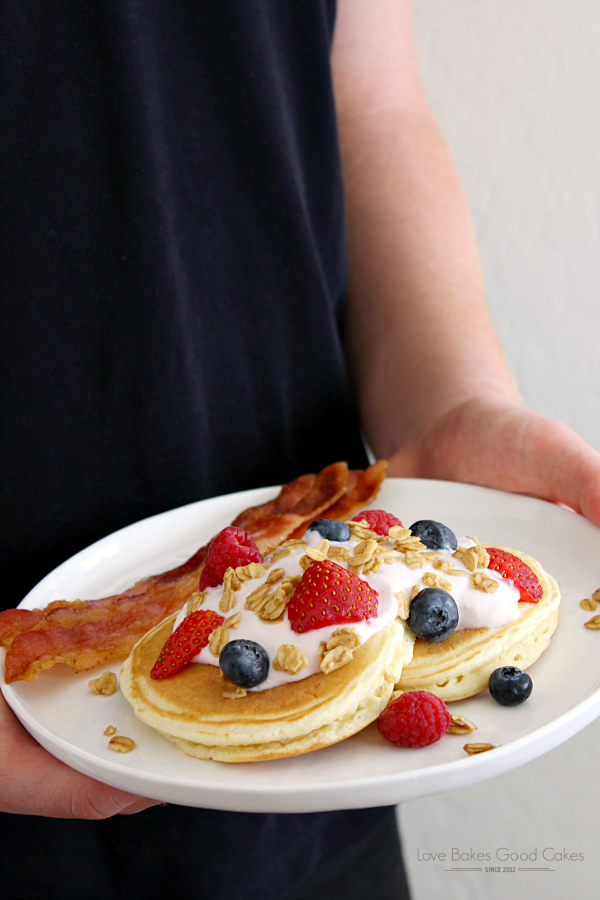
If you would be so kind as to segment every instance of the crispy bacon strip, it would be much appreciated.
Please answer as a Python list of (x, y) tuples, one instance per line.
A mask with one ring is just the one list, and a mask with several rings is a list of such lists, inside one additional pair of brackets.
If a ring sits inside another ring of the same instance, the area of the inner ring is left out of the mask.
[[(186, 562), (171, 570), (152, 577), (142, 579), (123, 593), (92, 601), (70, 601), (61, 600), (52, 602), (42, 610), (36, 609), (32, 611), (16, 609), (11, 609), (0, 612), (0, 645), (10, 647), (19, 634), (47, 627), (71, 628), (79, 621), (88, 618), (92, 622), (100, 617), (98, 610), (105, 609), (115, 616), (123, 615), (126, 607), (118, 605), (118, 601), (132, 600), (137, 603), (142, 597), (160, 596), (166, 610), (174, 604), (172, 611), (176, 610), (182, 594), (181, 606), (196, 587), (208, 548), (208, 544), (201, 548)], [(164, 615), (155, 623), (172, 613), (165, 611)]]
[(301, 538), (309, 524), (319, 518), (347, 520), (374, 500), (384, 479), (388, 465), (386, 461), (380, 460), (368, 467), (365, 471), (359, 470), (351, 470), (348, 474), (347, 490), (344, 495), (324, 512), (314, 515), (310, 520), (305, 522), (290, 535), (291, 538)]
[(246, 510), (237, 517), (232, 524), (250, 532), (262, 553), (279, 545), (296, 529), (309, 519), (315, 518), (338, 501), (346, 491), (349, 474), (347, 463), (335, 463), (325, 468), (317, 475), (302, 476), (284, 487), (276, 499), (265, 504)]
[(9, 609), (0, 613), (0, 645), (7, 646), (17, 634), (31, 629), (41, 620), (41, 616), (30, 610), (14, 609)]
[[(141, 580), (122, 594), (91, 601), (55, 601), (43, 610), (10, 610), (0, 613), (0, 643), (9, 647), (6, 657), (6, 682), (34, 680), (40, 672), (59, 662), (67, 663), (75, 672), (90, 669), (109, 660), (126, 657), (138, 639), (167, 616), (181, 608), (197, 584), (209, 544), (201, 548), (185, 563), (167, 572)], [(275, 500), (245, 511), (233, 523), (252, 532), (261, 550), (281, 544), (301, 523), (318, 517), (341, 499), (347, 485), (348, 471), (345, 463), (336, 463), (316, 475), (302, 476), (284, 487)]]
[[(259, 549), (264, 552), (271, 546), (276, 546), (285, 540), (298, 524), (334, 503), (345, 492), (348, 475), (347, 464), (342, 462), (328, 466), (317, 475), (313, 474), (303, 475), (283, 487), (278, 496), (273, 500), (242, 512), (232, 524), (252, 533)], [(192, 591), (202, 569), (209, 544), (205, 544), (189, 560), (172, 570), (141, 580), (120, 595), (113, 595), (97, 601), (54, 601), (42, 610), (7, 610), (0, 613), (0, 645), (8, 647), (17, 634), (30, 630), (43, 620), (47, 620), (53, 625), (70, 628), (74, 621), (67, 611), (84, 606), (89, 609), (92, 602), (114, 610), (114, 601), (130, 596), (138, 597), (158, 591), (165, 594), (164, 589), (173, 588), (175, 603), (179, 600), (179, 587), (188, 592), (183, 602)], [(167, 610), (163, 617), (171, 614)]]
[[(169, 612), (165, 613), (165, 598), (158, 592), (139, 596), (131, 595), (113, 599), (110, 604), (95, 604), (90, 600), (85, 607), (85, 616), (75, 617), (76, 610), (67, 610), (71, 624), (64, 622), (53, 625), (50, 618), (43, 620), (40, 627), (20, 634), (15, 638), (7, 652), (5, 664), (5, 679), (7, 683), (17, 680), (33, 681), (41, 671), (61, 662), (67, 664), (76, 672), (92, 668), (111, 659), (124, 658), (139, 638), (147, 630), (160, 622)], [(186, 598), (178, 590), (179, 598), (176, 603), (172, 596), (167, 608), (172, 612), (179, 611)]]

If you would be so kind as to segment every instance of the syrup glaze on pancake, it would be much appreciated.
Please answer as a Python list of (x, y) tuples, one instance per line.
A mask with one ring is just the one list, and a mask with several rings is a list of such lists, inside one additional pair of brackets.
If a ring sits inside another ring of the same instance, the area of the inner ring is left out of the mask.
[[(141, 580), (121, 594), (90, 601), (55, 601), (42, 610), (8, 610), (0, 613), (0, 644), (8, 648), (5, 666), (6, 684), (18, 680), (33, 681), (41, 671), (61, 662), (68, 665), (76, 672), (91, 669), (109, 660), (125, 658), (138, 639), (167, 616), (179, 610), (196, 587), (209, 548), (207, 543), (186, 562), (170, 571)], [(275, 499), (241, 513), (233, 523), (252, 533), (261, 551), (278, 546), (302, 523), (318, 517), (339, 501), (347, 488), (349, 475), (346, 462), (331, 464), (316, 475), (304, 475), (284, 486)], [(351, 480), (355, 510), (373, 500), (384, 477), (386, 464), (380, 461), (363, 472), (353, 472)]]

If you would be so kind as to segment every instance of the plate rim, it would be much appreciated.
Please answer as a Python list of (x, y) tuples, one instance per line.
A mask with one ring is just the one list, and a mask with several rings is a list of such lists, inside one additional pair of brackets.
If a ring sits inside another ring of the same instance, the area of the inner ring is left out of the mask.
[[(413, 799), (474, 783), (525, 763), (564, 742), (600, 715), (600, 686), (580, 699), (558, 717), (488, 753), (446, 761), (393, 774), (385, 773), (356, 778), (348, 777), (333, 783), (261, 783), (257, 786), (221, 783), (211, 785), (207, 777), (199, 784), (167, 772), (159, 776), (153, 772), (125, 767), (116, 760), (105, 759), (54, 734), (42, 722), (37, 722), (11, 685), (5, 685), (2, 677), (0, 687), (7, 702), (24, 726), (51, 753), (49, 745), (61, 750), (59, 757), (74, 768), (73, 761), (79, 760), (86, 775), (92, 774), (89, 769), (96, 769), (98, 774), (92, 776), (122, 789), (138, 792), (145, 784), (147, 795), (170, 801), (157, 790), (161, 786), (177, 786), (227, 798), (230, 802), (216, 802), (209, 796), (195, 804), (214, 808), (249, 811), (248, 801), (256, 812), (274, 812), (273, 803), (287, 798), (286, 811), (318, 811), (322, 809), (357, 808), (356, 799), (344, 806), (337, 802), (333, 807), (327, 796), (350, 790), (361, 796), (370, 789), (386, 785), (393, 794), (404, 793), (403, 799)], [(183, 517), (197, 508), (206, 508), (207, 503), (246, 498), (262, 503), (281, 486), (276, 485), (236, 492), (193, 502), (158, 513), (123, 527), (82, 549), (47, 574), (22, 600), (18, 607), (26, 607), (44, 583), (64, 567), (90, 557), (106, 542), (175, 514)], [(416, 488), (423, 484), (445, 486), (462, 492), (470, 489), (544, 505), (555, 510), (561, 507), (540, 498), (500, 491), (494, 488), (449, 481), (390, 477), (386, 481)], [(307, 796), (318, 792), (326, 805), (306, 804)], [(597, 532), (594, 525), (572, 511), (562, 508), (564, 514), (573, 515)], [(136, 787), (123, 787), (122, 776), (136, 783)], [(299, 803), (299, 809), (290, 808), (290, 801)], [(415, 785), (424, 778), (430, 785)], [(370, 806), (372, 802), (360, 802), (358, 806)], [(240, 807), (240, 793), (244, 794), (245, 800)], [(447, 775), (451, 784), (442, 786)], [(394, 798), (387, 803), (401, 802)]]

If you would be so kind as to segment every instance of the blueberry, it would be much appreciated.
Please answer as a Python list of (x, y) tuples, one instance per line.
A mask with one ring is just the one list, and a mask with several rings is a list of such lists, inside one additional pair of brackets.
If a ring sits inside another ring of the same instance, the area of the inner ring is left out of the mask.
[(407, 622), (408, 626), (416, 636), (430, 642), (436, 642), (445, 639), (456, 629), (458, 622), (458, 611), (457, 606), (451, 594), (439, 588), (426, 588), (419, 592), (410, 605), (409, 616)]
[(252, 688), (262, 683), (267, 677), (270, 663), (267, 651), (259, 643), (246, 639), (232, 640), (224, 646), (219, 658), (219, 664), (224, 675), (235, 685), (246, 688)]
[(458, 545), (456, 536), (448, 527), (436, 521), (430, 520), (421, 520), (414, 523), (410, 528), (412, 535), (417, 536), (426, 547), (431, 550), (446, 550), (455, 551)]
[(316, 531), (324, 539), (336, 542), (344, 542), (349, 540), (351, 536), (350, 527), (341, 521), (326, 519), (317, 519), (308, 526), (307, 531)]
[(515, 706), (527, 700), (532, 692), (533, 684), (529, 675), (516, 667), (506, 666), (494, 670), (489, 679), (489, 690), (492, 697), (496, 702), (506, 706)]

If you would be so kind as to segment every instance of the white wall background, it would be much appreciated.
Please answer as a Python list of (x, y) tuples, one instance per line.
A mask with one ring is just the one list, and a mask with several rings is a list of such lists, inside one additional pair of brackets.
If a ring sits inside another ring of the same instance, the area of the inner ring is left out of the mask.
[[(475, 220), (491, 310), (523, 397), (528, 406), (567, 423), (600, 451), (600, 3), (596, 0), (414, 0), (416, 30), (424, 80), (435, 112), (462, 175)], [(404, 849), (414, 900), (474, 898), (478, 900), (594, 900), (600, 896), (600, 844), (598, 839), (600, 720), (562, 746), (519, 770), (464, 790), (405, 804), (400, 812)], [(416, 849), (439, 851), (455, 847), (485, 851), (506, 845), (520, 853), (546, 847), (584, 854), (583, 861), (557, 861), (554, 873), (444, 873), (445, 864), (418, 861)]]

